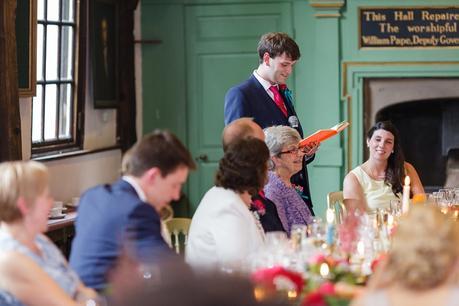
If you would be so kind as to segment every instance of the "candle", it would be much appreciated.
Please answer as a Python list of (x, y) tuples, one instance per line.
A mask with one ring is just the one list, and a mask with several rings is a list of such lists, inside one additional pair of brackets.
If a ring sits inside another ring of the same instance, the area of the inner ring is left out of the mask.
[(357, 252), (360, 259), (364, 259), (365, 255), (365, 245), (363, 241), (361, 239), (357, 244)]
[(402, 213), (405, 214), (408, 212), (409, 208), (410, 190), (410, 177), (408, 176), (406, 176), (404, 182), (402, 200)]
[(327, 229), (326, 242), (328, 246), (333, 245), (334, 241), (335, 229), (334, 221), (335, 215), (333, 210), (331, 209), (327, 209), (326, 215), (327, 223)]
[(320, 275), (324, 278), (328, 278), (330, 270), (328, 264), (324, 262), (324, 263), (321, 264), (320, 267), (319, 271)]

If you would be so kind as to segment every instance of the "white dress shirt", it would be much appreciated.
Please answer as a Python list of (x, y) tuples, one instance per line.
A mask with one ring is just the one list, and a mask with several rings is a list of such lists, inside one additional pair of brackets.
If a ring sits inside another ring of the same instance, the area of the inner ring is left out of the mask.
[[(274, 101), (274, 94), (270, 89), (271, 86), (274, 86), (270, 82), (264, 79), (254, 70), (253, 74), (256, 79), (258, 80), (272, 100)], [(279, 87), (278, 86), (276, 83), (275, 86)]]

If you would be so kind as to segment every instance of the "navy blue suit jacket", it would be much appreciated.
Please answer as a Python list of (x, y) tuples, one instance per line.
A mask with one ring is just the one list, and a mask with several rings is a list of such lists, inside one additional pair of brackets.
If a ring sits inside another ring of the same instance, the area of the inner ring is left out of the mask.
[(89, 287), (101, 290), (105, 288), (107, 281), (107, 274), (113, 268), (122, 252), (127, 251), (138, 260), (143, 261), (158, 259), (172, 253), (161, 235), (161, 228), (159, 215), (151, 205), (140, 200), (134, 188), (126, 181), (120, 179), (112, 185), (104, 185), (95, 187), (89, 190), (82, 195), (78, 209), (78, 214), (75, 225), (76, 235), (72, 244), (70, 264), (76, 271), (84, 283)]
[[(229, 89), (225, 97), (224, 114), (225, 126), (238, 118), (245, 117), (252, 117), (257, 124), (263, 129), (275, 125), (279, 125), (290, 126), (288, 119), (291, 116), (297, 116), (291, 100), (282, 93), (287, 110), (288, 116), (286, 117), (272, 99), (258, 80), (252, 74), (249, 79)], [(310, 193), (307, 169), (306, 165), (314, 159), (315, 155), (303, 161), (303, 170), (292, 178), (292, 182), (303, 187), (303, 192), (306, 197), (304, 199), (312, 214), (314, 215)], [(298, 119), (298, 126), (296, 129), (302, 138), (304, 137), (301, 124)]]
[[(289, 126), (288, 117), (297, 115), (291, 102), (291, 101), (284, 96), (284, 101), (287, 108), (288, 116), (286, 117), (268, 94), (264, 88), (256, 78), (252, 74), (249, 79), (238, 85), (229, 89), (225, 97), (224, 113), (225, 125), (241, 117), (253, 117), (255, 122), (264, 129), (264, 128), (276, 125), (284, 125)], [(301, 137), (303, 137), (303, 132), (300, 122), (297, 129)]]

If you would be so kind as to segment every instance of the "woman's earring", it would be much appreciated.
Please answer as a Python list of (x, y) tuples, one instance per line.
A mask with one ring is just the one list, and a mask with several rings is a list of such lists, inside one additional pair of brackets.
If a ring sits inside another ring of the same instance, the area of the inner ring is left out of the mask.
[(394, 151), (393, 149), (391, 153), (394, 153)]

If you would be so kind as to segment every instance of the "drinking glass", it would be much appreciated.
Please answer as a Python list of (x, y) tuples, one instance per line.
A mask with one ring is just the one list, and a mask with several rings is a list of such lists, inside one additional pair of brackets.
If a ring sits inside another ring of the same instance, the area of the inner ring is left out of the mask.
[(307, 237), (307, 226), (303, 224), (293, 224), (291, 228), (291, 240), (292, 246), (295, 250), (299, 250)]
[(321, 247), (325, 242), (326, 230), (321, 218), (314, 218), (312, 223), (308, 225), (308, 235), (312, 240), (314, 246), (317, 247)]
[(267, 248), (275, 248), (284, 247), (288, 245), (288, 240), (287, 235), (285, 232), (279, 231), (275, 231), (271, 232), (267, 232), (265, 235), (265, 244)]
[(390, 200), (390, 208), (391, 214), (395, 217), (400, 217), (402, 213), (402, 205), (400, 200)]

